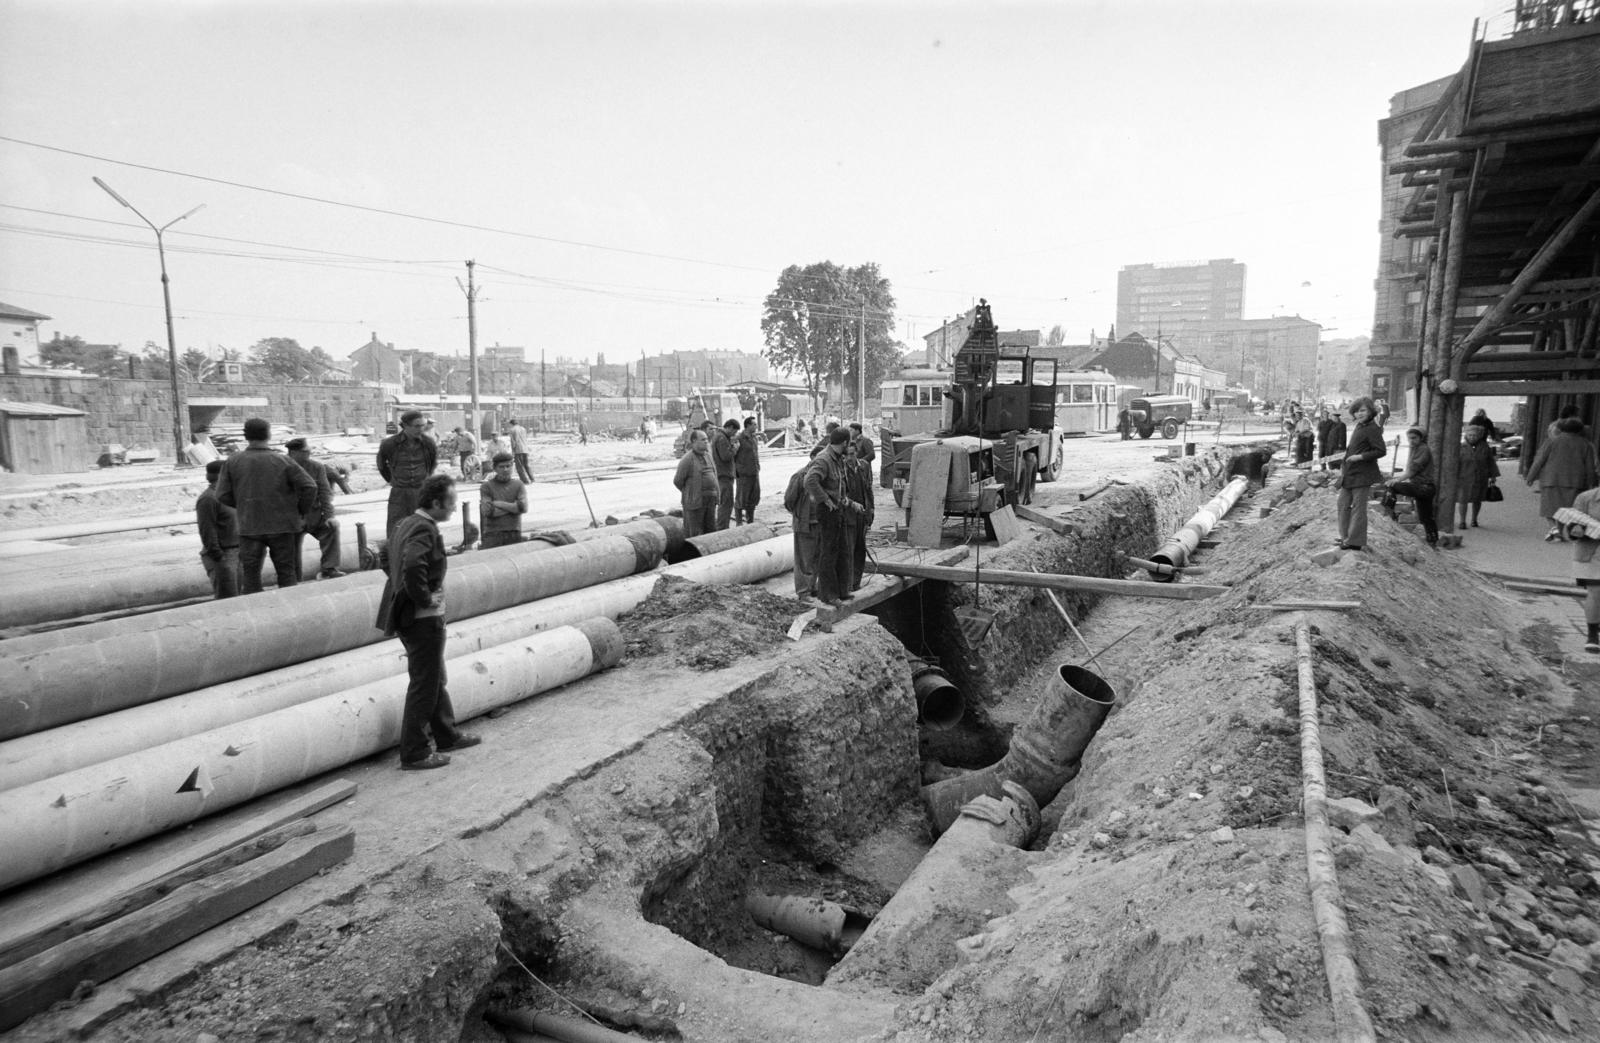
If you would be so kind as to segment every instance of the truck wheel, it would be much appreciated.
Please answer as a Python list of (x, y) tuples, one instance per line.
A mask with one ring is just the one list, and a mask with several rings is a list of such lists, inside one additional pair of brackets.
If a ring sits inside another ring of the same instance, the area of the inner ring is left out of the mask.
[(1163, 423), (1161, 428), (1164, 439), (1170, 440), (1176, 437), (1179, 431), (1179, 426), (1178, 421), (1174, 418), (1168, 418)]
[(1063, 456), (1062, 447), (1057, 445), (1051, 464), (1037, 472), (1039, 480), (1048, 483), (1056, 481), (1059, 477), (1063, 468)]
[(1038, 467), (1038, 459), (1035, 451), (1024, 454), (1023, 464), (1018, 476), (1017, 503), (1025, 505), (1030, 504), (1032, 499)]
[(1154, 427), (1149, 427), (1147, 428), (1141, 428), (1138, 433), (1141, 439), (1150, 439), (1154, 433)]

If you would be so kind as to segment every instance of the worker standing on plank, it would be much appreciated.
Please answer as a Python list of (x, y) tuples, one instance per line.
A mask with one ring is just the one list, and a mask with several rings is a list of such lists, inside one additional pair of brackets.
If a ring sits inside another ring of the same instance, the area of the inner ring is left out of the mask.
[(388, 547), (388, 575), (375, 624), (387, 636), (398, 635), (407, 654), (409, 681), (401, 724), (400, 763), (401, 770), (425, 770), (444, 767), (451, 761), (446, 752), (478, 745), (482, 738), (458, 730), (448, 692), (445, 659), (445, 580), (448, 560), (445, 539), (437, 524), (452, 518), (457, 502), (454, 478), (443, 474), (429, 476), (418, 491), (418, 508), (395, 525)]
[(673, 482), (681, 494), (685, 537), (692, 537), (715, 531), (716, 513), (719, 483), (710, 455), (708, 438), (703, 430), (695, 429), (689, 432), (688, 449), (679, 461)]
[(860, 508), (846, 497), (843, 478), (845, 453), (850, 437), (848, 429), (835, 427), (822, 451), (815, 456), (807, 470), (804, 482), (805, 491), (815, 505), (817, 516), (817, 539), (816, 590), (819, 600), (831, 607), (851, 597), (850, 563), (847, 553), (845, 526), (851, 522), (852, 508)]
[(206, 463), (207, 488), (196, 501), (197, 527), (202, 544), (201, 559), (216, 600), (238, 596), (240, 577), (238, 524), (235, 510), (221, 504), (216, 498), (216, 484), (224, 462), (218, 459)]
[[(284, 444), (289, 457), (311, 476), (317, 487), (317, 501), (315, 511), (307, 518), (304, 532), (317, 540), (320, 550), (319, 579), (337, 578), (346, 574), (339, 569), (341, 553), (339, 521), (334, 517), (333, 490), (336, 475), (330, 467), (312, 458), (306, 438), (298, 437)], [(303, 569), (303, 556), (297, 548), (296, 561), (297, 569)]]
[(273, 450), (269, 444), (272, 428), (264, 418), (249, 418), (243, 426), (248, 448), (227, 458), (218, 477), (217, 496), (220, 504), (236, 509), (240, 542), (241, 586), (244, 594), (259, 593), (263, 589), (261, 575), (264, 558), (270, 554), (280, 589), (297, 585), (299, 569), (297, 555), (299, 540), (306, 519), (315, 509), (318, 488), (310, 476), (289, 458)]
[(519, 479), (512, 477), (514, 458), (510, 452), (500, 452), (493, 457), (494, 474), (480, 485), (480, 513), (482, 533), (480, 548), (486, 550), (521, 542), (521, 517), (529, 511), (526, 488)]
[(847, 445), (844, 475), (844, 486), (846, 499), (860, 508), (850, 512), (846, 521), (846, 546), (849, 563), (850, 583), (847, 589), (852, 592), (860, 588), (864, 574), (867, 534), (874, 517), (874, 501), (872, 488), (871, 465), (860, 457), (860, 438), (853, 438)]
[(398, 432), (384, 439), (378, 449), (377, 462), (380, 475), (391, 487), (388, 504), (386, 534), (391, 538), (398, 521), (412, 514), (417, 508), (417, 497), (424, 480), (431, 475), (437, 465), (437, 445), (424, 435), (426, 423), (420, 410), (407, 410), (400, 415)]

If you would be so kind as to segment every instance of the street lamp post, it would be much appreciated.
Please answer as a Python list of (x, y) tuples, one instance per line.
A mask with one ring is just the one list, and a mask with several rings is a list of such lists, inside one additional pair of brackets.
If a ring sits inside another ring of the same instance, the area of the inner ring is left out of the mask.
[(155, 234), (160, 264), (169, 355), (169, 373), (173, 397), (173, 433), (175, 448), (175, 464), (181, 465), (185, 458), (183, 394), (178, 374), (178, 358), (176, 350), (168, 272), (165, 265), (163, 233), (174, 224), (191, 216), (204, 208), (205, 203), (195, 207), (164, 225), (158, 227), (96, 175), (92, 180), (122, 206), (133, 211)]

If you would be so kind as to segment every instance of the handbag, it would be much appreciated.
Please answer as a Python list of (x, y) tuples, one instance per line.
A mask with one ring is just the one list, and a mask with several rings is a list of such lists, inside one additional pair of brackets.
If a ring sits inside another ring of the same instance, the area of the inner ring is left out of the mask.
[(1491, 482), (1487, 487), (1484, 499), (1486, 502), (1495, 503), (1504, 501), (1504, 495), (1497, 485)]

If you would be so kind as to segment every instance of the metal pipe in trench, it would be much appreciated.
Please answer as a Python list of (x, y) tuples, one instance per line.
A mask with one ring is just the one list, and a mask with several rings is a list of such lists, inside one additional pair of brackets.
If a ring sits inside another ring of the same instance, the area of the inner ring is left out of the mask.
[(1029, 718), (1015, 730), (1008, 753), (996, 764), (922, 787), (922, 800), (937, 833), (944, 833), (959, 816), (963, 806), (979, 795), (1001, 798), (1003, 782), (1016, 782), (1025, 787), (1039, 806), (1046, 806), (1078, 772), (1081, 757), (1115, 702), (1115, 692), (1103, 678), (1084, 668), (1068, 664), (1060, 666)]
[[(334, 582), (306, 584), (268, 594), (241, 597), (21, 637), (0, 643), (0, 741), (372, 643), (384, 638), (374, 625), (385, 576), (369, 571)], [(553, 549), (521, 545), (477, 553), (452, 563), (449, 581), (449, 618), (456, 621), (656, 568), (666, 547), (665, 529), (651, 521), (615, 528), (626, 531)]]
[(963, 694), (940, 667), (914, 657), (910, 663), (913, 688), (917, 706), (919, 723), (932, 730), (941, 731), (953, 728), (963, 718), (965, 706)]
[[(0, 742), (0, 791), (16, 787), (385, 678), (404, 675), (406, 667), (403, 649), (391, 640), (246, 677)], [(448, 624), (446, 646), (454, 656), (480, 651), (529, 634), (599, 616), (615, 619), (647, 598), (661, 575), (672, 575), (703, 584), (733, 585), (759, 582), (790, 570), (793, 560), (792, 540), (786, 535), (747, 547), (592, 586)]]
[[(0, 821), (6, 822), (6, 849), (0, 860), (0, 891), (394, 747), (399, 740), (406, 689), (388, 678), (0, 793)], [(615, 665), (621, 659), (624, 641), (614, 622), (600, 617), (526, 637), (448, 661), (451, 696), (458, 719), (464, 721)]]
[(1228, 513), (1248, 486), (1248, 479), (1242, 476), (1231, 479), (1216, 496), (1206, 503), (1150, 557), (1150, 561), (1165, 568), (1150, 570), (1150, 577), (1157, 582), (1171, 582), (1176, 574), (1170, 570), (1184, 566), (1203, 538), (1212, 531), (1218, 521)]
[(1003, 904), (1011, 880), (1000, 864), (1030, 842), (1041, 824), (1038, 806), (1026, 788), (1015, 782), (1005, 782), (1000, 799), (982, 795), (961, 808), (958, 815), (842, 959), (829, 972), (825, 983), (831, 986), (851, 983), (920, 991), (957, 961), (956, 939), (975, 933), (987, 917), (982, 913)]

